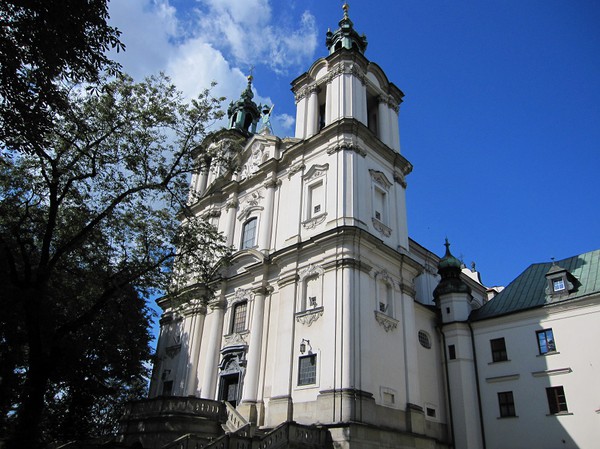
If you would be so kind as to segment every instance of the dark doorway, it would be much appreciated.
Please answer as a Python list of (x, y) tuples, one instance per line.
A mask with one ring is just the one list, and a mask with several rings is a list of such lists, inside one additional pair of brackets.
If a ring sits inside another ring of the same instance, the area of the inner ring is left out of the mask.
[(229, 402), (233, 407), (236, 407), (238, 402), (239, 382), (239, 373), (234, 373), (236, 374), (223, 375), (220, 380), (219, 399), (225, 401)]

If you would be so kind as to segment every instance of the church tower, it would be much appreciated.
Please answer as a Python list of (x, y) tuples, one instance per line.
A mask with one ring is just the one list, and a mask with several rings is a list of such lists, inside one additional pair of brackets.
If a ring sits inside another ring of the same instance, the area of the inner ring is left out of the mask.
[(337, 30), (326, 34), (327, 56), (316, 60), (308, 70), (291, 83), (296, 103), (296, 136), (282, 139), (268, 132), (255, 134), (260, 109), (253, 101), (250, 82), (239, 101), (229, 107), (229, 128), (209, 136), (204, 144), (228, 149), (235, 163), (226, 166), (211, 166), (211, 160), (198, 160), (202, 170), (192, 182), (193, 211), (215, 224), (235, 250), (231, 264), (222, 268), (211, 290), (199, 287), (194, 298), (183, 304), (168, 296), (158, 302), (163, 310), (155, 370), (149, 397), (171, 396), (199, 398), (226, 403), (232, 433), (248, 427), (265, 431), (291, 422), (322, 426), (341, 447), (447, 447), (448, 436), (443, 366), (439, 363), (442, 349), (437, 330), (437, 315), (432, 296), (438, 258), (408, 238), (405, 192), (412, 165), (401, 153), (398, 114), (404, 93), (388, 79), (382, 68), (365, 57), (367, 42), (351, 22), (346, 4)]

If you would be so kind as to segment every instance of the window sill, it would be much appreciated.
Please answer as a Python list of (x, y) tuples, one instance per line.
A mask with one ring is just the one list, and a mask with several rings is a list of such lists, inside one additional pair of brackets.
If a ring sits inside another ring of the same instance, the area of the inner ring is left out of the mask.
[(514, 415), (510, 416), (501, 416), (497, 417), (497, 419), (502, 420), (506, 419), (510, 419), (519, 418), (519, 416), (517, 415)]
[(505, 359), (507, 360), (496, 361), (488, 362), (488, 365), (493, 365), (500, 364), (508, 362), (511, 362), (511, 359)]
[(549, 417), (556, 416), (568, 416), (575, 415), (571, 412), (558, 412), (560, 413), (551, 414), (547, 414), (545, 415)]
[(300, 323), (309, 327), (322, 316), (324, 311), (324, 307), (322, 306), (312, 309), (310, 309), (296, 313), (296, 321)]
[(379, 220), (373, 217), (372, 220), (373, 225), (375, 229), (376, 230), (386, 237), (390, 237), (392, 232), (392, 229)]
[(541, 354), (536, 355), (536, 357), (544, 357), (548, 356), (557, 355), (561, 353), (557, 351), (548, 351), (548, 352)]
[(306, 229), (312, 229), (324, 222), (327, 216), (327, 212), (322, 212), (321, 214), (315, 215), (308, 219), (302, 222), (302, 226)]

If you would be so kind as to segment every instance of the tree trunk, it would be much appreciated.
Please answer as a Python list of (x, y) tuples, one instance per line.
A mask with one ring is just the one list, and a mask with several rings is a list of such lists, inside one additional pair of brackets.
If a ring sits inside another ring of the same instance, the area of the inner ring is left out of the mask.
[(43, 296), (32, 288), (25, 297), (27, 302), (25, 306), (27, 332), (28, 340), (28, 366), (22, 395), (17, 413), (15, 432), (9, 441), (8, 449), (36, 448), (42, 445), (41, 423), (51, 366), (51, 361), (49, 348), (51, 343), (48, 335), (44, 335), (43, 329), (44, 315), (40, 300)]

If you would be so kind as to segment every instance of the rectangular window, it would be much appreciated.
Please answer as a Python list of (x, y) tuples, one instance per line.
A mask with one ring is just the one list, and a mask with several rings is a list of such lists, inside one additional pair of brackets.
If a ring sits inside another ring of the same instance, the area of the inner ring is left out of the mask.
[(564, 290), (565, 288), (564, 278), (559, 278), (557, 279), (553, 279), (553, 289), (555, 292)]
[(550, 414), (556, 414), (569, 412), (568, 411), (565, 394), (562, 386), (555, 387), (550, 387), (546, 388), (546, 390)]
[(309, 212), (310, 216), (307, 218), (311, 218), (314, 216), (319, 214), (323, 210), (324, 198), (324, 187), (323, 182), (319, 182), (309, 187)]
[(499, 409), (500, 413), (500, 417), (512, 417), (516, 416), (513, 395), (512, 391), (505, 392), (499, 392), (498, 395)]
[(490, 340), (491, 347), (492, 357), (493, 362), (497, 362), (504, 361), (508, 360), (505, 343), (505, 338), (498, 338)]
[(428, 417), (435, 418), (436, 416), (436, 410), (433, 408), (427, 407), (426, 409), (426, 413)]
[(386, 193), (375, 185), (374, 194), (374, 218), (386, 224)]
[(246, 327), (247, 302), (245, 301), (239, 303), (235, 305), (233, 311), (232, 322), (231, 333), (238, 333), (244, 331)]
[(552, 329), (544, 329), (536, 332), (538, 344), (539, 352), (540, 354), (544, 354), (556, 351), (555, 341), (553, 335)]
[(456, 359), (456, 352), (455, 345), (448, 345), (448, 355), (450, 360), (452, 360)]
[(162, 391), (162, 395), (165, 396), (170, 396), (172, 395), (173, 387), (173, 381), (165, 381), (163, 382)]
[(302, 356), (299, 358), (298, 381), (298, 385), (310, 385), (316, 383), (316, 354), (310, 354), (312, 355)]

